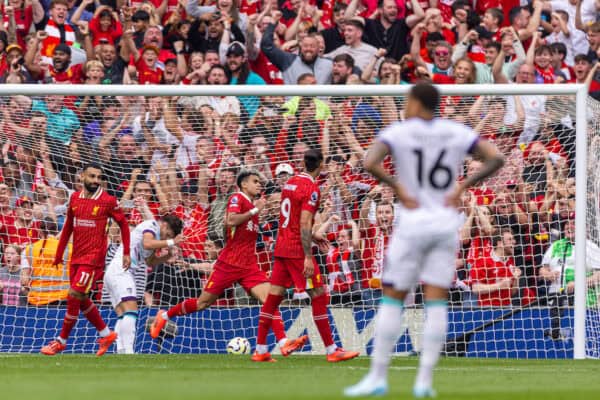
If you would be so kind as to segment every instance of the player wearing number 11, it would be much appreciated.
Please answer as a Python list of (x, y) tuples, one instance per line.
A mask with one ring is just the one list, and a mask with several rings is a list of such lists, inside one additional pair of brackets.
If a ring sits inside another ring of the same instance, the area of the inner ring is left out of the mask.
[(59, 336), (41, 349), (41, 353), (48, 355), (54, 355), (65, 350), (68, 337), (78, 318), (80, 310), (96, 328), (100, 334), (98, 356), (103, 355), (117, 339), (117, 334), (109, 330), (89, 296), (92, 285), (103, 275), (107, 248), (107, 222), (109, 217), (115, 220), (121, 229), (121, 235), (124, 248), (123, 264), (127, 269), (131, 262), (129, 254), (130, 233), (126, 217), (118, 205), (117, 199), (104, 191), (100, 186), (102, 175), (102, 166), (93, 163), (85, 166), (82, 173), (83, 189), (72, 194), (69, 200), (66, 219), (61, 234), (53, 265), (60, 265), (65, 249), (70, 238), (73, 233), (73, 246), (70, 275), (70, 287), (67, 299), (67, 308), (62, 328)]
[[(446, 338), (448, 289), (453, 281), (460, 220), (456, 207), (464, 190), (496, 172), (503, 164), (503, 158), (493, 145), (479, 138), (473, 130), (456, 122), (434, 117), (440, 102), (440, 96), (436, 88), (428, 84), (416, 84), (409, 93), (405, 110), (406, 120), (392, 125), (382, 131), (367, 154), (364, 165), (371, 174), (394, 189), (397, 198), (400, 202), (399, 217), (402, 229), (395, 229), (385, 259), (382, 279), (383, 297), (376, 319), (374, 343), (370, 371), (358, 384), (345, 389), (344, 394), (349, 397), (384, 395), (387, 391), (387, 369), (402, 328), (403, 302), (408, 292), (420, 281), (424, 286), (426, 318), (424, 326), (422, 350), (413, 394), (416, 398), (433, 397), (435, 393), (432, 388), (433, 371)], [(460, 169), (469, 153), (485, 163), (479, 172), (456, 184)], [(386, 173), (381, 164), (387, 155), (393, 155), (396, 178)]]

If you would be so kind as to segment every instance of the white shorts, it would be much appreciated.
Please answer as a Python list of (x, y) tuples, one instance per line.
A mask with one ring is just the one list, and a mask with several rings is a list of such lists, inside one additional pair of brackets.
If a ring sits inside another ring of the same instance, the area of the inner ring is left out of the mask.
[(455, 263), (458, 241), (458, 231), (440, 228), (439, 232), (407, 230), (401, 224), (395, 231), (391, 239), (384, 262), (382, 280), (383, 286), (390, 286), (399, 291), (410, 291), (418, 282), (438, 287), (449, 288), (455, 277)]
[(136, 286), (134, 278), (131, 272), (122, 270), (122, 252), (118, 251), (114, 256), (114, 257), (106, 271), (104, 278), (104, 290), (108, 293), (112, 306), (116, 307), (121, 303), (125, 301), (136, 301)]

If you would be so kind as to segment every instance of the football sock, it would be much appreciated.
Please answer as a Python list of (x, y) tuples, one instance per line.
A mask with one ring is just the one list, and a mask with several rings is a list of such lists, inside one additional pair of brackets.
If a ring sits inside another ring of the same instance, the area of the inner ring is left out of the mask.
[(382, 300), (375, 320), (374, 345), (371, 357), (370, 375), (377, 380), (383, 379), (387, 381), (387, 374), (388, 368), (393, 351), (401, 333), (402, 318), (403, 310), (403, 302), (400, 300), (384, 296)]
[(272, 329), (276, 338), (278, 344), (283, 341), (284, 345), (287, 339), (284, 325), (282, 319), (281, 315), (278, 309), (273, 313), (272, 324)]
[(327, 310), (328, 298), (327, 294), (323, 294), (312, 298), (312, 309), (313, 319), (321, 337), (326, 348), (335, 344), (333, 340)]
[(267, 352), (267, 336), (272, 324), (274, 315), (277, 310), (279, 305), (283, 299), (283, 296), (269, 294), (265, 302), (262, 306), (260, 311), (257, 338), (257, 345), (256, 349), (258, 353), (263, 354)]
[(123, 316), (121, 324), (121, 331), (120, 336), (122, 336), (123, 345), (124, 349), (124, 354), (134, 354), (134, 346), (136, 335), (136, 328), (138, 316), (138, 311), (126, 311)]
[(191, 298), (183, 301), (172, 307), (165, 313), (162, 314), (166, 319), (170, 319), (177, 316), (181, 316), (195, 312), (198, 310), (197, 299), (195, 298)]
[(85, 316), (92, 325), (100, 332), (100, 336), (103, 337), (107, 336), (110, 332), (102, 318), (97, 308), (90, 298), (86, 298), (83, 300), (81, 300), (80, 309)]
[(123, 318), (123, 314), (119, 316), (115, 325), (114, 330), (117, 334), (117, 342), (116, 340), (117, 352), (119, 354), (123, 354), (124, 352), (124, 347), (122, 337), (121, 326)]
[(80, 310), (81, 302), (80, 300), (68, 294), (67, 301), (67, 309), (59, 337), (59, 340), (64, 344), (65, 344), (69, 336), (72, 329), (77, 321)]
[(430, 388), (432, 384), (433, 370), (439, 359), (441, 350), (446, 338), (447, 328), (447, 301), (425, 301), (426, 316), (424, 325), (423, 344), (415, 386), (421, 388)]

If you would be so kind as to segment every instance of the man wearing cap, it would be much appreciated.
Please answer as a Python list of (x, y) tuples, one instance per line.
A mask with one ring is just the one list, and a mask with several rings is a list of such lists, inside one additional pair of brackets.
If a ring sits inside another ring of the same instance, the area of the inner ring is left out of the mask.
[(4, 245), (11, 244), (25, 245), (35, 242), (39, 237), (39, 222), (33, 220), (33, 203), (32, 199), (26, 196), (21, 196), (16, 202), (15, 217), (12, 224), (7, 224), (0, 227), (0, 237)]
[(280, 190), (294, 174), (294, 170), (292, 166), (288, 163), (281, 163), (277, 165), (275, 171), (276, 183)]
[[(376, 49), (383, 48), (387, 50), (387, 56), (399, 61), (404, 55), (409, 53), (408, 39), (410, 36), (410, 30), (424, 18), (425, 14), (418, 0), (409, 0), (414, 13), (404, 19), (398, 19), (398, 8), (396, 0), (379, 0), (377, 10), (378, 18), (374, 19), (366, 19), (364, 23), (364, 41)], [(360, 0), (351, 0), (345, 13), (345, 20), (349, 20), (356, 15)]]
[(47, 70), (43, 69), (37, 59), (37, 52), (38, 44), (43, 40), (43, 35), (39, 32), (29, 42), (27, 51), (25, 55), (25, 66), (33, 77), (45, 83), (54, 83), (69, 82), (75, 84), (83, 83), (83, 73), (81, 64), (71, 65), (71, 47), (64, 43), (57, 44), (53, 49), (52, 54), (52, 64), (48, 66)]
[[(363, 42), (362, 38), (365, 27), (364, 19), (360, 17), (355, 17), (345, 20), (344, 29), (344, 37), (345, 45), (339, 47), (325, 56), (332, 59), (341, 54), (349, 54), (354, 60), (355, 65), (362, 70), (368, 65), (371, 59), (377, 51), (375, 47)], [(378, 65), (376, 65), (375, 69), (378, 69)]]

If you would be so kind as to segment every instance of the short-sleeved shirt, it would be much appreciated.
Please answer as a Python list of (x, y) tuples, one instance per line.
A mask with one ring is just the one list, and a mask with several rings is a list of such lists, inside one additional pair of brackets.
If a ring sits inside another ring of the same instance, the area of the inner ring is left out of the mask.
[[(233, 266), (245, 268), (252, 267), (257, 267), (256, 246), (259, 228), (259, 218), (257, 213), (245, 222), (237, 226), (227, 228), (226, 235), (226, 244), (219, 255), (218, 260)], [(240, 214), (247, 213), (255, 207), (250, 198), (242, 192), (237, 192), (230, 196), (227, 204), (226, 215), (231, 213)]]
[[(558, 280), (551, 283), (549, 290), (550, 293), (555, 293), (559, 291), (561, 287), (561, 282), (563, 288), (575, 279), (575, 245), (565, 238), (554, 242), (546, 251), (543, 257), (542, 265), (549, 267), (552, 272), (561, 272), (562, 276)], [(586, 269), (589, 273), (594, 270), (600, 270), (600, 248), (594, 243), (588, 240), (586, 247)]]
[(301, 173), (289, 179), (282, 189), (280, 215), (279, 229), (275, 247), (275, 256), (283, 258), (304, 258), (305, 256), (302, 245), (300, 227), (300, 217), (302, 211), (308, 211), (314, 215), (319, 208), (320, 198), (320, 191), (318, 185), (312, 176), (305, 173)]
[[(470, 271), (470, 276), (472, 283), (487, 284), (495, 284), (504, 279), (513, 277), (512, 268), (516, 267), (512, 257), (502, 259), (495, 255), (492, 251), (489, 255), (479, 258), (474, 264)], [(511, 305), (511, 288), (498, 290), (479, 294), (478, 303), (481, 306), (493, 306), (495, 307)]]
[(387, 56), (399, 61), (404, 55), (409, 53), (408, 37), (410, 33), (410, 29), (403, 18), (395, 21), (390, 28), (386, 30), (378, 19), (365, 19), (365, 28), (363, 36), (364, 41), (378, 49), (383, 47), (388, 51)]
[(32, 107), (32, 112), (39, 111), (46, 115), (47, 119), (47, 135), (58, 140), (64, 144), (70, 142), (72, 135), (80, 128), (80, 124), (79, 120), (74, 112), (66, 107), (62, 107), (59, 113), (54, 113), (49, 111), (45, 102), (36, 100), (33, 100)]

